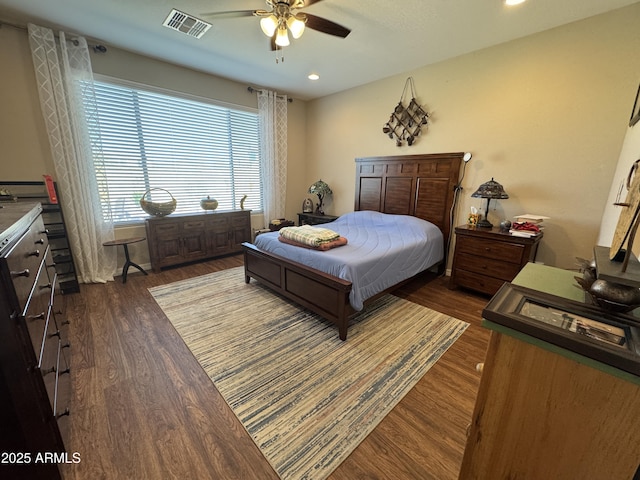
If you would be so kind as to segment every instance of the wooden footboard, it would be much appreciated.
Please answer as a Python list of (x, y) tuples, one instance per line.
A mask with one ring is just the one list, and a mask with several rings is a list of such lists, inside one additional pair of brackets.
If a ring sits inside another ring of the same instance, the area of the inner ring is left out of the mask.
[(349, 302), (349, 296), (352, 287), (352, 283), (292, 261), (280, 256), (265, 252), (250, 243), (242, 243), (244, 258), (245, 282), (249, 283), (251, 276), (276, 292), (288, 298), (337, 325), (340, 339), (346, 341), (349, 317), (355, 313)]

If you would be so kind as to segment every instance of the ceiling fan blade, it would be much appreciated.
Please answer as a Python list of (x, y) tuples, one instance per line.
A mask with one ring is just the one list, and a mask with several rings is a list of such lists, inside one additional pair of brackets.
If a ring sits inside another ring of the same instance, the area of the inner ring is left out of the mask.
[(204, 17), (217, 17), (221, 18), (230, 17), (241, 17), (254, 16), (255, 10), (238, 10), (234, 11), (230, 11), (214, 12), (202, 13), (201, 16)]
[(316, 3), (320, 2), (322, 0), (305, 0), (304, 4), (305, 2), (304, 8), (305, 8)]
[(306, 27), (312, 29), (331, 35), (337, 36), (343, 38), (347, 37), (351, 31), (351, 30), (336, 23), (320, 17), (306, 13), (305, 14), (307, 18)]

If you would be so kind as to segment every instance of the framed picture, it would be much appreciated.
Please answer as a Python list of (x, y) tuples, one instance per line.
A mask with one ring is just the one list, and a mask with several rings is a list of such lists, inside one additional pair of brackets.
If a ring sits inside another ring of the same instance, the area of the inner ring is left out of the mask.
[(639, 85), (634, 104), (630, 119), (629, 125), (630, 127), (636, 124), (640, 119), (640, 85)]
[(640, 375), (640, 322), (627, 315), (620, 315), (605, 311), (596, 306), (577, 302), (512, 284), (505, 283), (483, 310), (483, 318), (549, 343), (636, 375)]

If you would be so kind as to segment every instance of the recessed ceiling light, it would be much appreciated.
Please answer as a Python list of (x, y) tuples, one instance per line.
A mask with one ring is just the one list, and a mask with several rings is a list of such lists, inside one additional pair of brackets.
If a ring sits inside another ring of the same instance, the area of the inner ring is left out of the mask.
[(505, 5), (510, 6), (512, 6), (520, 4), (525, 2), (527, 0), (505, 0)]
[(308, 79), (313, 80), (318, 80), (320, 78), (318, 74), (314, 73), (312, 73), (308, 75)]

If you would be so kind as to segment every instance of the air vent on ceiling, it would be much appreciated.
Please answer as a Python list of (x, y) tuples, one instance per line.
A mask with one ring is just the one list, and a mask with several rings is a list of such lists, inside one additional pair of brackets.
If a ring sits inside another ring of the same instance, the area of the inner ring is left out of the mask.
[(212, 25), (193, 16), (175, 9), (173, 9), (163, 23), (164, 26), (197, 38), (201, 38)]

